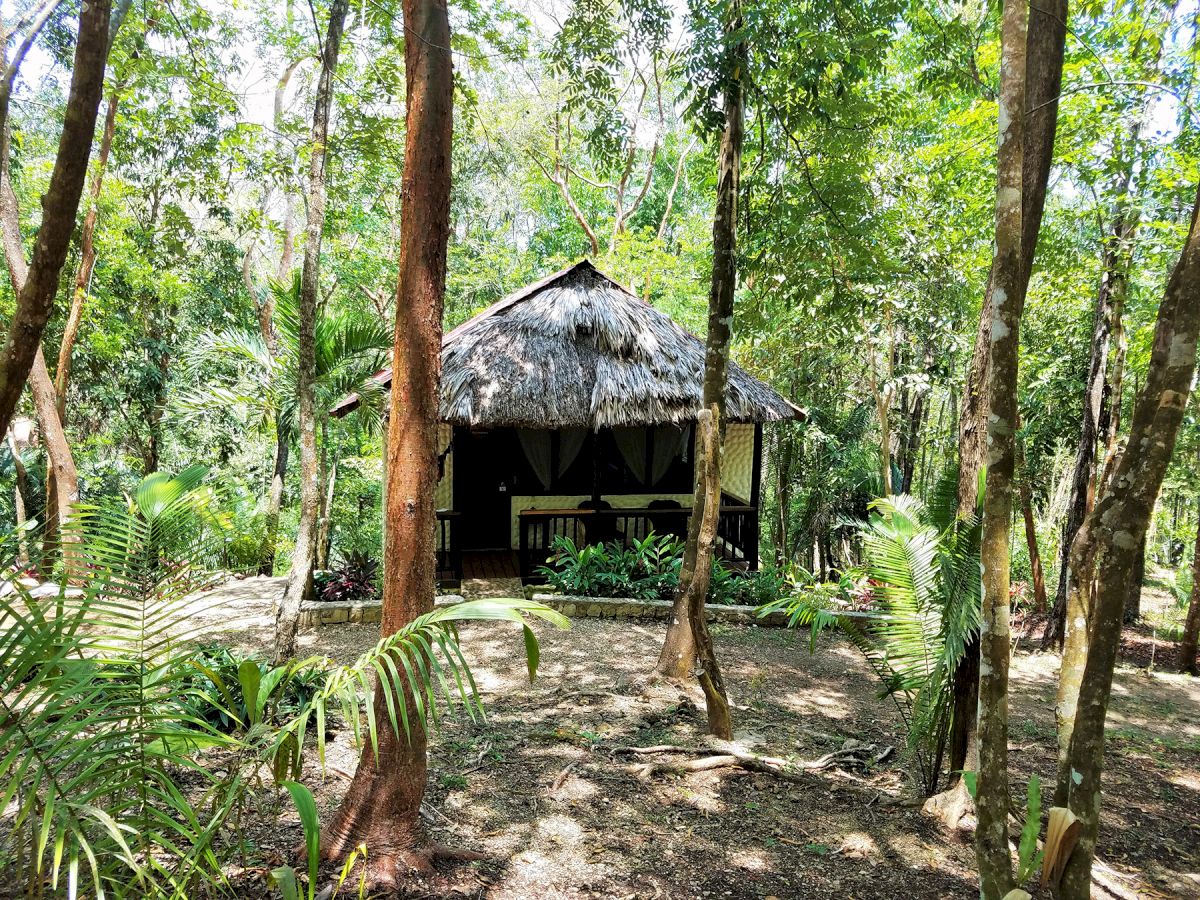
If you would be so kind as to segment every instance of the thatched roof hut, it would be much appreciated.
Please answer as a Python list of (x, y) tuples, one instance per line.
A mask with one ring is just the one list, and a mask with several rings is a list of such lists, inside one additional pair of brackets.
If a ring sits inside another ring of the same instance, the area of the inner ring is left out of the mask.
[[(670, 317), (639, 299), (584, 260), (512, 294), (446, 334), (443, 338), (441, 412), (443, 422), (473, 427), (600, 428), (678, 424), (693, 421), (701, 405), (705, 350), (703, 341), (674, 322)], [(731, 362), (727, 390), (728, 419), (733, 422), (759, 423), (801, 418), (801, 411), (759, 380)], [(358, 395), (350, 395), (332, 411), (337, 416), (357, 406)], [(383, 387), (391, 385), (390, 368), (372, 376)]]

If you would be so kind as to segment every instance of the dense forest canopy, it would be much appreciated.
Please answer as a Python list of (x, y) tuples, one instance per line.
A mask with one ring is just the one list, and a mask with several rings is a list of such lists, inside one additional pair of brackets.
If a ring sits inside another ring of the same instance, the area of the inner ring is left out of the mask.
[[(536, 569), (560, 593), (675, 601), (674, 633), (669, 631), (657, 673), (702, 683), (712, 734), (729, 738), (731, 710), (704, 615), (705, 603), (744, 602), (814, 631), (837, 628), (867, 658), (899, 712), (914, 790), (970, 806), (963, 770), (979, 769), (980, 875), (989, 900), (1027, 880), (1028, 846), (1015, 873), (987, 830), (1008, 817), (1008, 652), (1009, 614), (1021, 625), (1013, 641), (1064, 654), (1058, 698), (1055, 808), (1079, 807), (1099, 787), (1105, 710), (1123, 623), (1183, 644), (1179, 667), (1193, 672), (1200, 619), (1200, 432), (1192, 386), (1197, 305), (1195, 203), (1200, 174), (1200, 7), (1180, 0), (1089, 0), (1064, 6), (978, 0), (462, 0), (239, 0), (8, 0), (0, 5), (0, 220), (8, 278), (1, 279), (0, 530), (11, 535), (13, 575), (70, 593), (113, 561), (89, 555), (104, 509), (146, 528), (138, 585), (168, 583), (172, 603), (237, 575), (288, 579), (275, 605), (274, 666), (294, 664), (302, 601), (381, 596), (384, 639), (357, 674), (330, 668), (328, 700), (396, 721), (391, 693), (356, 694), (391, 666), (398, 698), (422, 711), (380, 754), (413, 775), (405, 788), (360, 768), (323, 840), (323, 859), (343, 861), (393, 825), (364, 819), (368, 806), (409, 808), (412, 846), (387, 846), (369, 865), (379, 886), (437, 856), (420, 835), (426, 713), (395, 659), (466, 661), (433, 593), (456, 515), (437, 488), (460, 449), (479, 423), (439, 426), (439, 337), (516, 292), (585, 259), (629, 294), (706, 341), (702, 402), (679, 444), (696, 514), (670, 519), (682, 495), (660, 498), (650, 535), (590, 526), (596, 556), (547, 529)], [(725, 398), (728, 359), (796, 407), (781, 422), (745, 423), (753, 491), (734, 503)], [(545, 495), (584, 446), (593, 496), (580, 521), (606, 521), (599, 448), (639, 456), (647, 497), (666, 423), (650, 423), (635, 452), (610, 435), (545, 437)], [(1046, 854), (1066, 897), (1084, 896), (1097, 843), (1094, 809), (1073, 862)], [(724, 507), (742, 504), (758, 556), (715, 558)], [(530, 596), (462, 611), (462, 618), (566, 621)], [(165, 564), (191, 553), (221, 579), (173, 582)], [(263, 742), (302, 769), (305, 726)], [(791, 761), (742, 754), (734, 764), (796, 778)], [(510, 422), (507, 439), (538, 469), (528, 423)], [(1142, 610), (1142, 585), (1154, 583), (1171, 601)], [(538, 669), (537, 639), (526, 624), (530, 676)], [(1123, 595), (1103, 576), (1119, 559)]]
[[(792, 37), (752, 43), (742, 203), (741, 287), (736, 313), (734, 357), (812, 414), (806, 424), (771, 438), (782, 442), (768, 477), (788, 507), (773, 535), (792, 556), (874, 495), (870, 383), (877, 369), (903, 442), (895, 464), (926, 488), (952, 455), (955, 407), (989, 263), (998, 54), (995, 10), (979, 5), (907, 8), (892, 2), (828, 6), (820, 22), (807, 4), (747, 10), (747, 27)], [(314, 30), (306, 12), (248, 3), (224, 15), (200, 3), (134, 11), (115, 43), (105, 95), (119, 97), (110, 157), (97, 200), (96, 250), (75, 357), (66, 415), (86, 499), (129, 490), (151, 465), (172, 468), (211, 459), (248, 498), (247, 516), (269, 475), (271, 429), (253, 403), (226, 403), (217, 414), (194, 416), (194, 396), (247, 377), (243, 362), (207, 350), (206, 333), (254, 326), (257, 298), (301, 225), (308, 116), (316, 76)], [(445, 323), (449, 328), (535, 278), (584, 256), (695, 331), (702, 331), (716, 149), (703, 110), (713, 102), (689, 90), (706, 52), (675, 7), (613, 10), (607, 3), (557, 8), (475, 5), (454, 9), (457, 128)], [(1050, 193), (1023, 338), (1022, 401), (1027, 461), (1040, 505), (1052, 508), (1076, 431), (1097, 289), (1114, 206), (1125, 202), (1123, 169), (1133, 168), (1128, 204), (1137, 219), (1126, 314), (1130, 382), (1144, 366), (1155, 301), (1186, 223), (1187, 197), (1195, 175), (1193, 23), (1187, 10), (1164, 4), (1074, 9)], [(403, 130), (403, 63), (390, 11), (369, 4), (350, 20), (336, 82), (322, 293), (325, 314), (387, 320), (393, 302)], [(17, 83), (12, 114), (12, 172), (27, 238), (49, 175), (69, 70), (72, 8), (61, 5)], [(339, 456), (365, 460), (378, 452), (367, 428), (350, 422), (327, 435)], [(1195, 454), (1180, 451), (1170, 480), (1182, 489)], [(44, 341), (58, 348), (67, 311), (63, 302)], [(66, 271), (79, 266), (77, 241)]]

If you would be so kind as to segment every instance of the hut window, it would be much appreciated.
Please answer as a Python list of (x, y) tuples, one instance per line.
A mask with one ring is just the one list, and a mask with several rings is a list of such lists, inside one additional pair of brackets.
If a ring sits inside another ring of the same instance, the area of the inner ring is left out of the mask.
[(657, 426), (652, 437), (651, 486), (656, 486), (661, 483), (674, 463), (680, 461), (686, 463), (688, 451), (691, 426)]
[(548, 491), (551, 487), (553, 470), (552, 459), (551, 432), (541, 429), (523, 429), (517, 429), (518, 436), (527, 461), (543, 488)]
[(616, 428), (613, 432), (616, 444), (625, 463), (637, 484), (642, 485), (646, 484), (647, 429), (639, 426), (634, 428)]

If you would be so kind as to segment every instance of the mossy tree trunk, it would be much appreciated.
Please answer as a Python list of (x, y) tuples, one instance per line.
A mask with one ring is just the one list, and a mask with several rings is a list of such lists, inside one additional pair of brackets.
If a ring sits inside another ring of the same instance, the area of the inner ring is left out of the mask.
[(1017, 383), (1019, 332), (1027, 282), (1023, 272), (1022, 233), (1023, 157), (1024, 150), (1027, 10), (1023, 0), (1005, 0), (1002, 8), (1000, 90), (998, 114), (997, 188), (995, 245), (988, 308), (990, 312), (987, 460), (981, 553), (982, 602), (977, 736), (979, 763), (976, 797), (977, 818), (976, 847), (982, 900), (1001, 900), (1014, 885), (1007, 835), (1009, 792), (1007, 760), (1008, 714), (1010, 542), (1018, 419)]
[(312, 576), (317, 544), (317, 523), (321, 502), (321, 484), (318, 471), (315, 389), (316, 375), (315, 334), (320, 284), (320, 256), (325, 218), (329, 121), (333, 98), (333, 83), (349, 0), (334, 0), (330, 7), (329, 20), (321, 55), (321, 66), (314, 106), (308, 186), (306, 201), (307, 211), (305, 246), (299, 298), (299, 322), (297, 356), (298, 432), (301, 489), (299, 523), (287, 585), (276, 612), (274, 657), (276, 666), (294, 657), (301, 602), (312, 593)]
[[(699, 449), (710, 442), (703, 462), (698, 457), (694, 496), (678, 593), (655, 672), (668, 677), (685, 678), (695, 663), (706, 698), (710, 732), (723, 738), (731, 737), (728, 701), (704, 611), (714, 553), (721, 495), (720, 466), (725, 428), (726, 391), (734, 299), (737, 280), (736, 245), (741, 158), (744, 132), (744, 86), (748, 57), (746, 42), (740, 36), (742, 21), (741, 0), (732, 0), (725, 31), (728, 46), (719, 63), (724, 84), (724, 122), (718, 155), (717, 201), (713, 227), (714, 258), (709, 298), (702, 410), (697, 422), (696, 444)], [(711, 415), (712, 422), (705, 425), (705, 414)]]
[(1092, 565), (1074, 571), (1077, 582), (1094, 583), (1089, 626), (1089, 647), (1079, 686), (1067, 755), (1060, 767), (1058, 784), (1067, 788), (1069, 806), (1082, 823), (1079, 842), (1066, 867), (1059, 895), (1066, 900), (1082, 900), (1090, 896), (1092, 862), (1096, 850), (1101, 802), (1105, 722), (1126, 603), (1135, 561), (1146, 534), (1161, 484), (1172, 455), (1195, 373), (1197, 335), (1200, 330), (1200, 229), (1196, 228), (1200, 205), (1198, 193), (1185, 246), (1172, 273), (1158, 312), (1146, 381), (1135, 402), (1128, 443), (1083, 527), (1090, 536)]
[[(1067, 0), (1048, 0), (1029, 9), (1029, 28), (1026, 36), (1025, 123), (1023, 146), (1020, 281), (1023, 292), (1030, 278), (1044, 208), (1056, 134), (1058, 99), (1061, 87), (1067, 16)], [(976, 341), (959, 410), (958, 429), (959, 463), (958, 504), (959, 516), (975, 515), (979, 475), (985, 462), (986, 425), (990, 407), (990, 336), (992, 319), (989, 300), (994, 286), (990, 276), (977, 330)], [(955, 701), (948, 762), (951, 773), (976, 767), (970, 756), (974, 743), (978, 679), (973, 676), (981, 648), (977, 637), (964, 648), (964, 660), (970, 659), (971, 671), (956, 674), (954, 682)], [(942, 818), (948, 825), (955, 825), (971, 801), (961, 781), (952, 774), (952, 791), (933, 799), (926, 809)]]

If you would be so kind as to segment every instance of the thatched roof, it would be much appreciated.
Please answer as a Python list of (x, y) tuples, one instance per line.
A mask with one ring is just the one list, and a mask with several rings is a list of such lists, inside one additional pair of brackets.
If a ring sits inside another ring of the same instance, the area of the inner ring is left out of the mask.
[[(443, 421), (463, 425), (532, 427), (538, 428), (640, 426), (693, 421), (701, 404), (705, 350), (703, 341), (583, 260), (511, 295), (443, 336), (441, 414)], [(731, 422), (764, 422), (801, 418), (803, 412), (732, 362), (729, 369), (727, 406)], [(333, 414), (342, 415), (358, 405), (357, 394), (340, 401)], [(391, 369), (385, 369), (372, 378), (385, 387), (391, 384)]]

